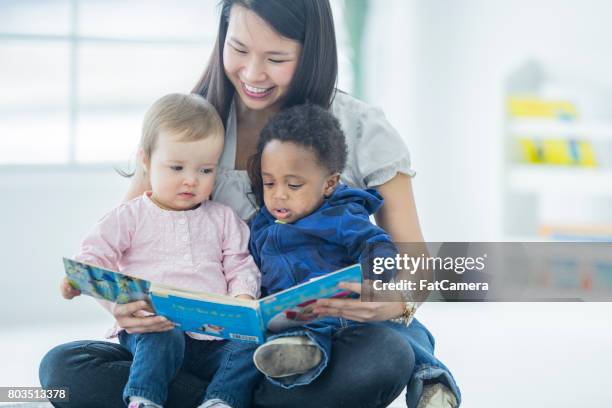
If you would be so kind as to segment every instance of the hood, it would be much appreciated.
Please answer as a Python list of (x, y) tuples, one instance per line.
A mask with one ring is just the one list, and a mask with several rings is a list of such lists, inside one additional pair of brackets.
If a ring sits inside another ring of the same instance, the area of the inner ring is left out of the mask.
[(364, 207), (370, 215), (373, 214), (379, 210), (383, 203), (383, 198), (375, 189), (361, 189), (351, 188), (341, 183), (336, 189), (332, 195), (328, 198), (324, 204), (332, 207), (341, 205), (345, 205), (350, 203), (354, 203)]

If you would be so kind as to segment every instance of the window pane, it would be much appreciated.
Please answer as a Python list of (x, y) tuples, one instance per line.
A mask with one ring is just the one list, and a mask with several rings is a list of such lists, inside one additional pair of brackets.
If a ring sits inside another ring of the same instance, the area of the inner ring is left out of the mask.
[(69, 147), (69, 118), (67, 109), (52, 112), (14, 113), (0, 113), (0, 164), (23, 164), (60, 163), (68, 161)]
[(157, 0), (117, 0), (95, 1), (80, 1), (79, 16), (79, 34), (85, 36), (123, 38), (161, 38), (166, 39), (189, 38), (202, 40), (216, 36), (215, 29), (218, 23), (218, 10), (216, 0), (183, 0), (179, 1)]
[(0, 163), (58, 163), (67, 161), (69, 153), (69, 58), (68, 45), (64, 44), (14, 41), (0, 43), (0, 100)]
[(0, 0), (0, 33), (23, 34), (68, 35), (70, 28), (69, 24), (70, 20), (70, 2), (67, 0)]
[(26, 109), (30, 110), (62, 107), (66, 107), (68, 103), (69, 87), (69, 45), (64, 43), (52, 43), (21, 41), (12, 41), (6, 42), (0, 41), (0, 113), (8, 108), (12, 111)]
[(212, 46), (183, 45), (101, 44), (83, 44), (79, 56), (79, 103), (88, 107), (115, 104), (117, 108), (149, 105), (156, 99), (167, 93), (174, 92), (190, 92), (203, 71)]
[(119, 111), (111, 109), (106, 110), (88, 111), (82, 112), (78, 117), (77, 125), (76, 162), (113, 162), (121, 164), (126, 163), (135, 153), (140, 136), (142, 119), (147, 108), (140, 109), (124, 110)]

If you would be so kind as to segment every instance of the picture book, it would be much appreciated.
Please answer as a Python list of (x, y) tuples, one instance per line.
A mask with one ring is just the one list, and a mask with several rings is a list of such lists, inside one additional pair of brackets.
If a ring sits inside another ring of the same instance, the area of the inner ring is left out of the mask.
[(71, 285), (84, 294), (118, 303), (126, 303), (143, 299), (149, 301), (157, 314), (166, 317), (178, 325), (182, 330), (229, 339), (234, 339), (259, 343), (264, 342), (267, 334), (302, 325), (317, 319), (311, 312), (312, 305), (317, 299), (324, 298), (354, 297), (354, 293), (337, 288), (340, 282), (361, 282), (362, 277), (360, 264), (353, 265), (257, 300), (246, 300), (222, 295), (197, 292), (168, 286), (128, 276), (122, 273), (64, 258), (65, 271)]

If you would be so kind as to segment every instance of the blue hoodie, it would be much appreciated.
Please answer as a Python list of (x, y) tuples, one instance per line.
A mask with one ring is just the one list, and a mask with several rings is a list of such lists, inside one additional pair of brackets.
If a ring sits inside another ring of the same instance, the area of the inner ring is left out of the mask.
[[(291, 224), (277, 223), (274, 217), (263, 206), (251, 222), (251, 232), (250, 251), (262, 273), (262, 295), (268, 295), (357, 262), (361, 263), (367, 278), (372, 278), (368, 260), (375, 256), (395, 256), (397, 250), (386, 232), (370, 222), (369, 217), (383, 205), (383, 198), (374, 190), (359, 190), (340, 185), (331, 196), (313, 213)], [(461, 395), (456, 383), (449, 370), (434, 355), (434, 339), (431, 333), (415, 318), (410, 326), (386, 322), (391, 327), (403, 334), (412, 347), (415, 354), (415, 370), (407, 388), (406, 398), (408, 406), (417, 406), (424, 385), (430, 382), (442, 382), (449, 386), (460, 402)], [(392, 271), (386, 271), (384, 276), (375, 279), (389, 279)]]
[[(383, 198), (373, 189), (363, 190), (351, 188), (345, 185), (339, 185), (334, 192), (319, 208), (309, 215), (290, 224), (278, 223), (264, 206), (251, 222), (251, 233), (250, 250), (262, 274), (262, 294), (272, 294), (325, 274), (356, 263), (361, 263), (365, 274), (372, 270), (368, 262), (374, 256), (395, 256), (396, 250), (389, 235), (383, 230), (370, 222), (369, 216), (377, 211), (383, 205)], [(389, 278), (385, 276), (376, 279)]]

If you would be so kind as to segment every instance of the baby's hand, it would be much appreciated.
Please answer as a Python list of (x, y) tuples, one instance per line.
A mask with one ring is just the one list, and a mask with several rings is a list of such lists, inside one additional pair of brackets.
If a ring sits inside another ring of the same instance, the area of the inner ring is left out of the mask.
[(81, 293), (80, 291), (72, 287), (66, 277), (64, 277), (61, 282), (60, 286), (60, 290), (63, 297), (64, 298), (69, 300), (75, 297), (80, 295)]
[(242, 294), (234, 296), (239, 299), (250, 300), (254, 300), (255, 298), (249, 295), (245, 294)]

